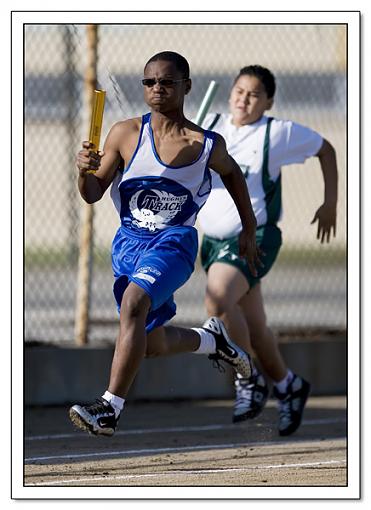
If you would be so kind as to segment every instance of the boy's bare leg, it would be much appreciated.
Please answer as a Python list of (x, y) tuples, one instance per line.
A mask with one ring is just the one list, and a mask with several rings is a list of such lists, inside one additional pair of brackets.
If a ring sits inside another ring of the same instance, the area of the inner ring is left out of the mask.
[(120, 317), (120, 331), (116, 343), (114, 355), (111, 367), (110, 381), (108, 391), (115, 395), (125, 398), (135, 377), (146, 352), (147, 342), (145, 327), (146, 320), (151, 304), (150, 298), (142, 288), (131, 282), (128, 286), (122, 298)]
[(147, 337), (147, 347), (146, 356), (149, 357), (163, 356), (181, 353), (192, 352), (197, 350), (200, 344), (200, 335), (195, 331), (191, 329), (171, 326), (161, 326), (150, 332)]
[(209, 316), (218, 316), (224, 323), (232, 340), (246, 352), (251, 353), (252, 349), (247, 321), (245, 316), (238, 304), (242, 297), (246, 295), (249, 291), (249, 285), (246, 279), (239, 269), (231, 265), (223, 263), (214, 263), (209, 267), (205, 301), (206, 308)]
[(258, 283), (245, 295), (239, 300), (239, 306), (245, 318), (249, 328), (252, 347), (265, 373), (275, 382), (282, 380), (287, 375), (287, 367), (280, 352), (277, 340), (270, 328), (267, 325), (261, 288), (261, 284)]
[(277, 341), (272, 332), (267, 325), (260, 283), (250, 289), (247, 280), (238, 268), (224, 263), (213, 263), (210, 268), (208, 274), (208, 281), (206, 293), (206, 306), (209, 314), (218, 316), (223, 320), (233, 341), (247, 352), (255, 353), (265, 373), (275, 381), (283, 379), (287, 373), (287, 369), (278, 347)]

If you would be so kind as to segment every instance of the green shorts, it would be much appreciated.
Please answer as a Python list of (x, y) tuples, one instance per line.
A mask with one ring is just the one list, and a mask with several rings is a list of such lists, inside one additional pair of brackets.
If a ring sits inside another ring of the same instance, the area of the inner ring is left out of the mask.
[(261, 248), (264, 253), (260, 258), (265, 267), (256, 266), (258, 277), (252, 275), (246, 260), (239, 257), (239, 237), (235, 236), (227, 239), (221, 240), (204, 235), (201, 247), (201, 260), (202, 266), (206, 272), (213, 263), (218, 262), (229, 264), (238, 268), (245, 276), (251, 288), (259, 282), (261, 278), (267, 274), (271, 268), (279, 252), (282, 242), (281, 230), (275, 225), (265, 225), (257, 228), (256, 233), (256, 239), (257, 245)]

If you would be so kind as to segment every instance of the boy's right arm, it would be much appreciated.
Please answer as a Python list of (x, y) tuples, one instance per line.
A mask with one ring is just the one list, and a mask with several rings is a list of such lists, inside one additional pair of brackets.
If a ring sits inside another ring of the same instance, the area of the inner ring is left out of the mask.
[[(91, 204), (101, 199), (106, 190), (112, 182), (121, 159), (120, 146), (128, 131), (128, 123), (121, 122), (114, 125), (107, 136), (103, 149), (97, 153), (92, 150), (92, 145), (86, 141), (82, 143), (82, 147), (77, 156), (76, 163), (79, 173), (78, 182), (78, 186), (81, 197), (88, 203)], [(87, 173), (90, 171), (94, 171), (94, 173)]]

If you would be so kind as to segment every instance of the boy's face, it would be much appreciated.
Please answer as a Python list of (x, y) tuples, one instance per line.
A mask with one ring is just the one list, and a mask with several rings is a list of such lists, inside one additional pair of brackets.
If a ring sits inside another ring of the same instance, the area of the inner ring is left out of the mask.
[(169, 85), (163, 85), (157, 82), (151, 86), (144, 85), (144, 97), (145, 101), (152, 110), (164, 113), (168, 111), (175, 110), (183, 107), (184, 95), (188, 93), (191, 87), (191, 81), (188, 79), (184, 81), (181, 73), (172, 62), (164, 61), (158, 61), (150, 62), (146, 67), (144, 71), (144, 78), (154, 79), (159, 80), (161, 79), (175, 82)]
[(272, 107), (273, 103), (273, 98), (268, 98), (264, 85), (258, 77), (247, 75), (241, 75), (233, 87), (230, 96), (229, 103), (234, 125), (239, 126), (253, 123), (260, 119), (264, 112)]

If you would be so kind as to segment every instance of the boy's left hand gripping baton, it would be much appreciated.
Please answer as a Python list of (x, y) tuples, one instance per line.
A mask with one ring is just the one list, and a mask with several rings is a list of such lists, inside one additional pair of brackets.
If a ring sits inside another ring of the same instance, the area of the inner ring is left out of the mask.
[[(106, 92), (103, 90), (94, 90), (93, 108), (91, 118), (89, 138), (89, 142), (93, 145), (92, 150), (97, 153), (99, 150), (100, 139), (102, 126)], [(86, 173), (95, 173), (95, 170), (90, 170)]]

